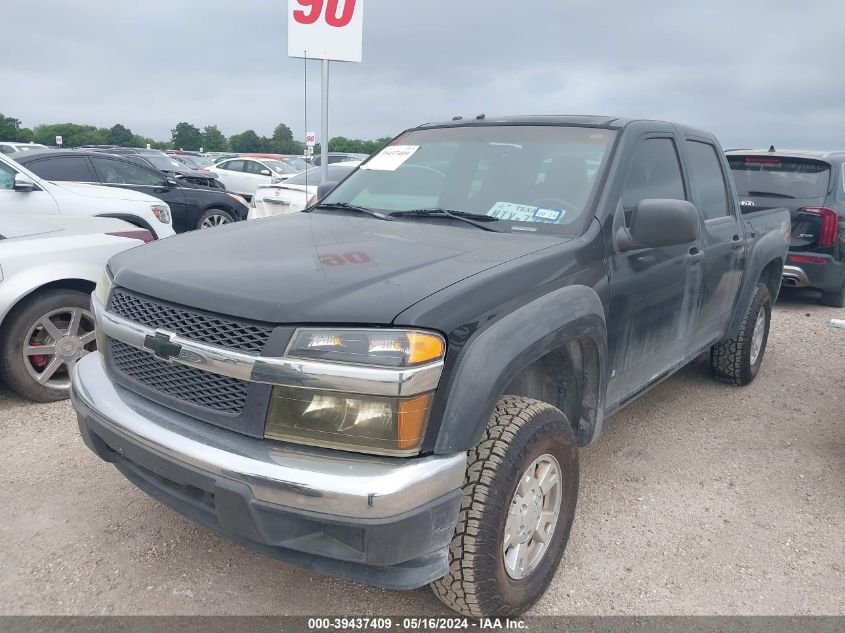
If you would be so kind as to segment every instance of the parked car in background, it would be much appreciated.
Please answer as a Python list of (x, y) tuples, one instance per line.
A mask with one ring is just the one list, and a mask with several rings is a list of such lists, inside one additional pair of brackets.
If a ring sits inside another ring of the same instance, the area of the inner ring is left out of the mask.
[(192, 170), (198, 171), (204, 168), (212, 166), (215, 164), (214, 160), (204, 156), (184, 153), (168, 152), (167, 155), (181, 162)]
[(845, 152), (822, 152), (799, 150), (735, 150), (726, 152), (744, 214), (775, 207), (785, 207), (790, 210), (792, 229), (788, 259), (783, 271), (784, 286), (809, 288), (821, 290), (821, 304), (836, 307), (845, 307), (845, 194)]
[[(111, 217), (121, 219), (148, 230), (157, 238), (167, 237), (174, 234), (169, 206), (160, 199), (139, 192), (97, 185), (72, 182), (55, 182), (40, 177), (6, 155), (0, 155), (0, 216), (32, 214)], [(84, 168), (78, 175), (90, 180), (90, 173)], [(19, 159), (28, 156), (28, 152), (16, 153)]]
[(147, 166), (138, 164), (134, 156), (120, 156), (96, 152), (72, 151), (50, 151), (46, 152), (28, 152), (18, 158), (18, 162), (42, 178), (55, 182), (81, 182), (137, 191), (162, 200), (169, 206), (174, 230), (179, 233), (191, 230), (208, 228), (246, 219), (248, 212), (247, 201), (241, 197), (218, 189), (192, 185)]
[[(248, 218), (254, 219), (297, 212), (307, 207), (310, 199), (316, 195), (321, 176), (320, 168), (312, 168), (293, 177), (285, 182), (264, 186), (258, 189), (251, 200)], [(345, 179), (357, 167), (353, 164), (341, 163), (328, 166), (328, 181), (339, 182)]]
[(93, 151), (127, 157), (168, 174), (174, 176), (179, 180), (190, 184), (210, 187), (225, 190), (225, 186), (219, 180), (215, 173), (197, 170), (159, 150), (151, 150), (135, 148), (97, 148)]
[[(346, 162), (360, 163), (370, 157), (366, 154), (350, 153), (332, 152), (328, 152), (328, 163), (331, 164)], [(311, 160), (312, 166), (320, 166), (322, 158), (320, 154), (315, 154)]]
[(561, 561), (574, 519), (579, 482), (579, 449), (598, 440), (606, 418), (705, 352), (715, 379), (735, 385), (751, 384), (761, 367), (789, 238), (789, 212), (778, 208), (741, 215), (723, 151), (712, 134), (671, 123), (613, 118), (542, 116), (434, 123), (408, 130), (306, 211), (167, 240), (113, 257), (91, 304), (105, 344), (74, 367), (72, 397), (85, 445), (153, 497), (236, 542), (305, 568), (391, 589), (414, 589), (429, 583), (442, 602), (467, 616), (519, 616), (543, 594)]
[(62, 216), (37, 216), (0, 214), (0, 338), (0, 378), (10, 389), (30, 400), (44, 402), (67, 398), (70, 381), (70, 369), (78, 360), (96, 349), (95, 324), (90, 308), (90, 295), (102, 273), (104, 263), (114, 254), (153, 240), (151, 233), (117, 219)]
[(296, 169), (288, 164), (275, 159), (239, 157), (223, 161), (205, 169), (217, 174), (228, 190), (250, 198), (259, 187), (270, 184), (287, 180), (294, 176), (298, 173)]
[(31, 143), (9, 142), (0, 142), (0, 153), (7, 154), (11, 154), (17, 152), (35, 150), (43, 150), (50, 149), (46, 146), (41, 144)]

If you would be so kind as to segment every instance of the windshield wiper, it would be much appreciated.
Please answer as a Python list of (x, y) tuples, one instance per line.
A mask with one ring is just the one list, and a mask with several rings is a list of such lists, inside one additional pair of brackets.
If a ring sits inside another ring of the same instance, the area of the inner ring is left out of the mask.
[(749, 191), (747, 195), (756, 196), (773, 197), (789, 199), (795, 199), (795, 196), (790, 195), (781, 193), (770, 192), (764, 191)]
[(343, 202), (341, 203), (318, 203), (313, 208), (345, 210), (353, 211), (366, 214), (381, 220), (391, 221), (395, 219), (389, 215), (364, 207)]
[(472, 225), (483, 230), (495, 232), (502, 232), (501, 230), (482, 223), (491, 222), (499, 222), (498, 218), (485, 215), (439, 208), (429, 208), (404, 211), (399, 211), (388, 214), (394, 218), (407, 216), (418, 217), (443, 217), (461, 221)]

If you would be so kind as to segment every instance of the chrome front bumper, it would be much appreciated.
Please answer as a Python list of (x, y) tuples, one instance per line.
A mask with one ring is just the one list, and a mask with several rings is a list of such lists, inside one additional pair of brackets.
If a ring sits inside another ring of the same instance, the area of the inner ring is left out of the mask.
[[(204, 423), (151, 402), (111, 382), (106, 373), (99, 352), (84, 357), (72, 371), (72, 399), (83, 424), (85, 416), (91, 416), (117, 440), (204, 473), (246, 486), (255, 500), (277, 506), (345, 518), (380, 519), (407, 513), (461, 489), (466, 467), (465, 453), (417, 458), (390, 458), (350, 454), (338, 451), (300, 447), (249, 437)], [(120, 453), (121, 447), (111, 447)]]

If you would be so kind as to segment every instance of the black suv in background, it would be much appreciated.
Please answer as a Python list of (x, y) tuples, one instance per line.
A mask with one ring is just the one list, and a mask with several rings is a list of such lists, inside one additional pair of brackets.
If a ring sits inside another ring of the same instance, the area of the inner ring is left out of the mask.
[(174, 230), (178, 232), (207, 228), (246, 219), (248, 212), (247, 202), (239, 196), (218, 189), (191, 185), (170, 177), (157, 170), (138, 164), (136, 157), (123, 157), (95, 152), (47, 150), (49, 151), (16, 153), (15, 160), (40, 177), (52, 181), (66, 181), (87, 183), (131, 189), (159, 198), (170, 206)]
[(790, 210), (792, 225), (791, 241), (788, 258), (783, 270), (783, 285), (789, 287), (805, 287), (821, 290), (821, 304), (836, 307), (845, 307), (845, 231), (842, 220), (845, 210), (845, 152), (734, 150), (726, 153), (736, 185), (743, 213), (783, 206)]

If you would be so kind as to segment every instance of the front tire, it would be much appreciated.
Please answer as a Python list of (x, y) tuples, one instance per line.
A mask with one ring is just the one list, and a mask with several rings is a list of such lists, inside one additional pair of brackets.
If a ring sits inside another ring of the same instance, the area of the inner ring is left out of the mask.
[(91, 297), (83, 292), (67, 289), (50, 289), (37, 292), (15, 307), (3, 323), (3, 335), (0, 341), (0, 376), (8, 387), (23, 397), (36, 402), (50, 402), (66, 399), (69, 394), (71, 368), (79, 359), (96, 349), (93, 317), (89, 309)]
[(521, 614), (542, 595), (556, 572), (570, 533), (576, 505), (579, 472), (577, 446), (573, 430), (565, 415), (551, 405), (524, 397), (505, 396), (498, 402), (481, 441), (469, 453), (462, 503), (455, 534), (450, 544), (450, 573), (431, 584), (433, 592), (447, 606), (469, 617), (506, 617)]
[(772, 305), (770, 293), (764, 284), (757, 283), (752, 300), (738, 332), (734, 337), (718, 343), (711, 348), (710, 357), (711, 368), (715, 378), (720, 381), (741, 386), (751, 383), (758, 373), (765, 352), (770, 325)]
[(232, 223), (235, 221), (232, 215), (227, 211), (220, 209), (207, 209), (197, 220), (196, 228), (199, 230), (207, 229)]

